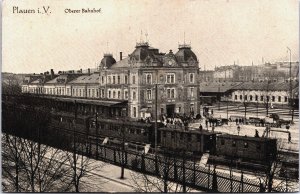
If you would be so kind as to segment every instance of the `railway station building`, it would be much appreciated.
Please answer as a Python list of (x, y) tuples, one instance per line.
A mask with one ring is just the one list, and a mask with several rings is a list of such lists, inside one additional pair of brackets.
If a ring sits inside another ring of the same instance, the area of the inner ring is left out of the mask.
[[(106, 107), (108, 112), (115, 112), (111, 115), (125, 115), (134, 119), (139, 119), (152, 116), (153, 120), (157, 110), (158, 117), (165, 115), (172, 118), (175, 114), (186, 115), (195, 115), (200, 112), (199, 93), (199, 63), (197, 57), (192, 50), (189, 44), (180, 44), (178, 50), (175, 54), (171, 49), (168, 53), (162, 53), (157, 49), (149, 46), (148, 42), (139, 42), (132, 53), (122, 59), (122, 54), (119, 61), (116, 61), (112, 54), (104, 53), (97, 72), (84, 74), (81, 72), (61, 72), (56, 76), (52, 70), (50, 76), (48, 72), (40, 76), (27, 76), (23, 82), (22, 89), (22, 93), (32, 93), (47, 96), (55, 96), (56, 100), (60, 98), (77, 99), (81, 102), (86, 98), (88, 102), (84, 106), (91, 104), (100, 105), (96, 102), (101, 100), (101, 104), (109, 104), (119, 102), (123, 103), (120, 110), (108, 110), (110, 106)], [(94, 108), (89, 106), (89, 110), (99, 110)], [(39, 89), (28, 89), (33, 87)], [(128, 106), (123, 106), (125, 102)], [(157, 109), (154, 108), (157, 103)], [(43, 79), (46, 75), (47, 79)]]

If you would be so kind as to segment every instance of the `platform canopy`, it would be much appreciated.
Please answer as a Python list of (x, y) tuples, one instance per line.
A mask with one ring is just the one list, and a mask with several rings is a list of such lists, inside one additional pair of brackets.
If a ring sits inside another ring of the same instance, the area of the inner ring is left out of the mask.
[(73, 98), (55, 97), (46, 97), (57, 101), (71, 102), (76, 103), (74, 102), (81, 104), (85, 104), (94, 105), (110, 107), (122, 107), (127, 106), (127, 100), (108, 100), (90, 99)]

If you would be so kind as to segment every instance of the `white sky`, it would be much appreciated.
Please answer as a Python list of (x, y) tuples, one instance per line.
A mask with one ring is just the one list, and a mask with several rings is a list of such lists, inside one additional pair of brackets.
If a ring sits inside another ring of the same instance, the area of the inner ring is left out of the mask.
[[(178, 49), (178, 42), (182, 43), (185, 35), (187, 44), (191, 41), (192, 49), (198, 57), (201, 69), (212, 69), (216, 66), (233, 64), (235, 61), (242, 65), (260, 64), (263, 56), (265, 61), (289, 60), (286, 46), (292, 49), (292, 61), (299, 60), (299, 2), (295, 0), (195, 0), (113, 0), (109, 1), (83, 0), (4, 0), (3, 5), (2, 52), (2, 71), (9, 72), (24, 73), (49, 71), (52, 67), (54, 71), (65, 70), (94, 68), (96, 62), (100, 63), (104, 52), (108, 51), (114, 54), (115, 59), (119, 60), (119, 52), (123, 51), (123, 56), (130, 54), (134, 49), (136, 41), (140, 40), (141, 31), (147, 32), (150, 45), (157, 48), (162, 52), (168, 52), (171, 48), (175, 53)], [(51, 15), (29, 14), (12, 14), (13, 6), (17, 6), (21, 9), (36, 9), (44, 5), (50, 7)], [(67, 14), (63, 12), (67, 8), (73, 9), (90, 8), (101, 8), (103, 13), (77, 14)]]

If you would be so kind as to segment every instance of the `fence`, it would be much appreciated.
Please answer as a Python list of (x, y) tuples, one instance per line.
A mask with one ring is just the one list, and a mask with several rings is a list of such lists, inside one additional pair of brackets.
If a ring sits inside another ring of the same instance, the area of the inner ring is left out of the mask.
[[(76, 141), (81, 144), (89, 144), (86, 146), (75, 146), (78, 148), (85, 148), (77, 151), (84, 155), (119, 166), (130, 169), (137, 172), (158, 177), (162, 177), (166, 180), (175, 182), (192, 188), (206, 191), (223, 192), (259, 192), (263, 190), (261, 187), (259, 182), (255, 180), (251, 180), (243, 176), (235, 176), (216, 171), (210, 166), (207, 169), (198, 165), (195, 159), (191, 160), (187, 160), (185, 157), (179, 158), (169, 155), (160, 155), (156, 156), (152, 155), (146, 155), (128, 150), (123, 151), (118, 147), (113, 147), (99, 144), (96, 139), (93, 141), (88, 141), (86, 137), (81, 137), (77, 136)], [(53, 144), (48, 142), (46, 137), (43, 143), (47, 144), (48, 143), (54, 146), (71, 151), (74, 150), (70, 147), (66, 146), (66, 144), (74, 139), (72, 133), (68, 133), (64, 130), (50, 129), (43, 128), (45, 129), (44, 137), (48, 135), (55, 136), (61, 139), (65, 139), (65, 144)], [(5, 131), (12, 126), (7, 124), (16, 123), (16, 114), (10, 115), (8, 110), (4, 116), (4, 131)], [(23, 134), (29, 134), (33, 129), (29, 127), (27, 128), (23, 126)], [(281, 188), (278, 192), (286, 192), (285, 188)], [(24, 117), (20, 117), (21, 121)], [(34, 138), (34, 133), (32, 137)]]

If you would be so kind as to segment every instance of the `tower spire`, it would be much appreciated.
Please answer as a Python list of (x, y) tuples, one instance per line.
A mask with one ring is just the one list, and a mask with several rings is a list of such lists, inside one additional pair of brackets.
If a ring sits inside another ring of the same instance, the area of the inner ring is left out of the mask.
[(141, 29), (140, 41), (141, 44), (142, 42), (142, 31)]
[(148, 35), (147, 31), (146, 31), (145, 36), (146, 38), (146, 42), (148, 42), (148, 37), (147, 39)]

